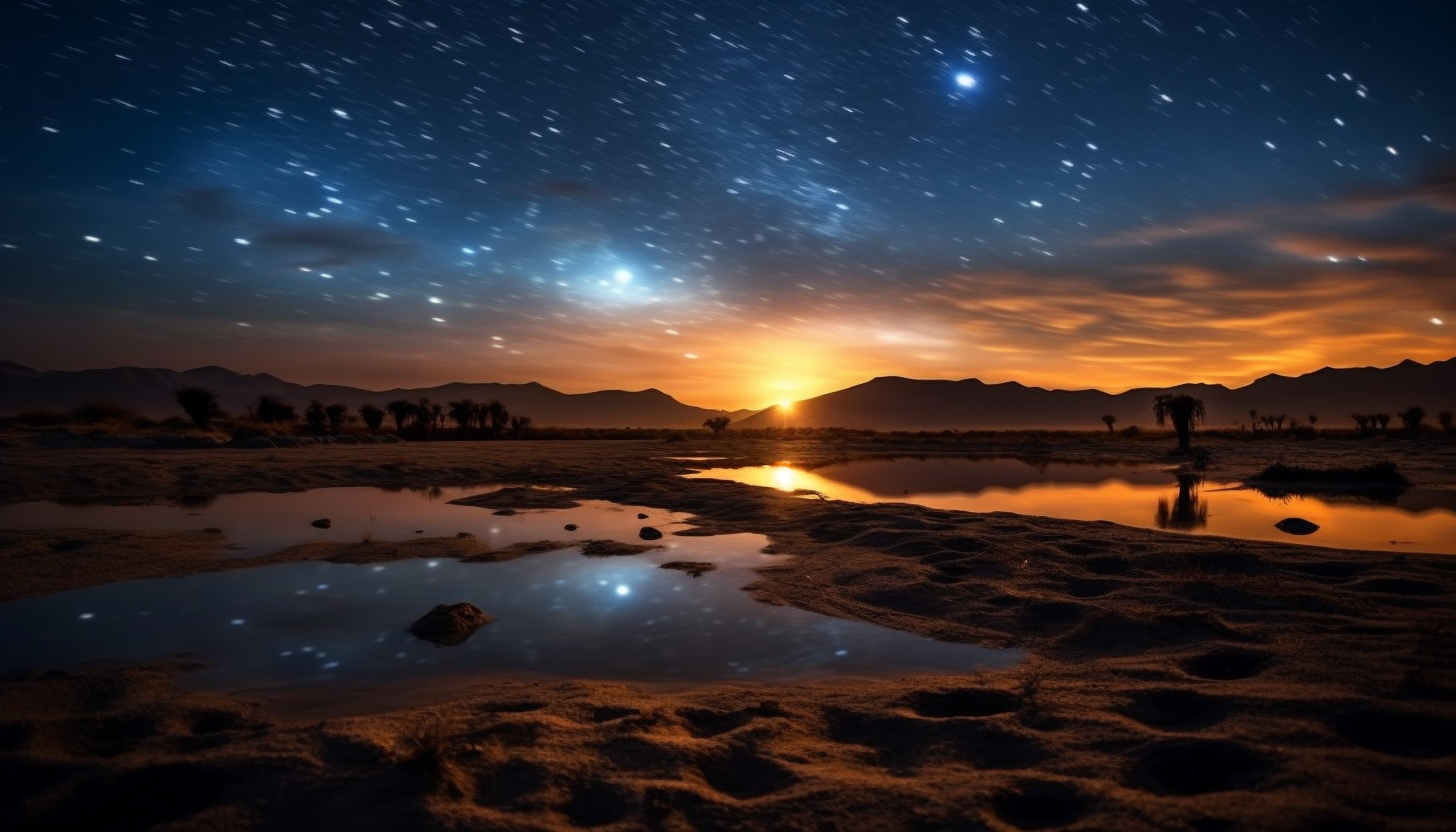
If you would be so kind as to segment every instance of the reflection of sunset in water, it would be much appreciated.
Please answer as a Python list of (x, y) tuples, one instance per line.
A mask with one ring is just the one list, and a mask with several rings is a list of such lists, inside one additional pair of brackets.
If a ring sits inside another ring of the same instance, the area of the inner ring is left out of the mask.
[[(1143, 528), (1341, 548), (1391, 551), (1456, 553), (1456, 511), (1442, 507), (1413, 511), (1375, 503), (1307, 498), (1272, 499), (1233, 484), (1208, 483), (1181, 491), (1173, 476), (1140, 468), (1046, 465), (1033, 483), (1005, 460), (936, 459), (900, 459), (843, 463), (809, 472), (785, 462), (761, 467), (707, 469), (689, 477), (724, 479), (791, 492), (812, 491), (831, 499), (859, 502), (907, 502), (932, 508), (980, 512), (1003, 512), (1089, 521), (1106, 521)], [(1322, 527), (1314, 534), (1296, 538), (1273, 527), (1287, 517), (1301, 517)], [(898, 488), (869, 489), (862, 467), (885, 473)], [(1002, 473), (1014, 474), (1011, 486), (988, 484), (987, 471), (994, 477), (999, 465)], [(947, 484), (961, 465), (965, 471), (963, 491)], [(936, 484), (929, 488), (915, 485), (919, 471)], [(825, 475), (826, 471), (856, 479), (856, 485)]]
[(773, 487), (783, 491), (791, 492), (797, 489), (796, 476), (802, 473), (786, 464), (772, 466), (771, 473)]

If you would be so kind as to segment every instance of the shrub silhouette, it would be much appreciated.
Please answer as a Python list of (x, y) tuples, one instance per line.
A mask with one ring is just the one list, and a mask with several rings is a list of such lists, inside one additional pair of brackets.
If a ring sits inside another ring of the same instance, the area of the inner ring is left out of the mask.
[(329, 427), (330, 432), (336, 434), (341, 432), (344, 424), (349, 420), (347, 405), (335, 403), (327, 406), (324, 408)]
[(407, 400), (403, 399), (396, 399), (386, 404), (385, 408), (394, 420), (397, 434), (402, 434), (408, 421), (414, 412), (415, 405)]
[(730, 418), (726, 416), (718, 416), (709, 418), (703, 422), (703, 426), (712, 431), (714, 437), (720, 436), (730, 423)]
[(1165, 394), (1156, 396), (1153, 411), (1158, 425), (1162, 426), (1167, 422), (1171, 422), (1178, 439), (1178, 450), (1186, 452), (1189, 448), (1192, 431), (1196, 425), (1206, 418), (1206, 410), (1202, 400), (1187, 394)]
[(498, 400), (492, 399), (483, 405), (483, 411), (491, 438), (496, 438), (509, 423), (510, 414), (505, 405)]
[(523, 438), (528, 434), (532, 420), (529, 416), (514, 415), (510, 417), (510, 423), (512, 435), (518, 439)]
[(175, 390), (175, 397), (177, 402), (195, 425), (202, 430), (207, 430), (212, 421), (221, 416), (216, 394), (206, 389), (198, 387), (188, 387)]
[(476, 420), (477, 404), (471, 399), (465, 399), (449, 402), (447, 411), (449, 418), (456, 423), (462, 436), (467, 435), (472, 424)]
[(1401, 421), (1407, 432), (1413, 437), (1417, 435), (1420, 425), (1426, 414), (1423, 408), (1416, 406), (1412, 406), (1406, 410), (1396, 414)]
[(385, 411), (373, 404), (366, 403), (362, 405), (357, 409), (360, 417), (372, 434), (376, 434), (381, 426), (385, 415)]
[(310, 433), (323, 434), (327, 420), (327, 414), (323, 404), (317, 400), (311, 400), (304, 413), (306, 428)]
[(275, 396), (269, 395), (260, 395), (255, 408), (255, 418), (259, 421), (267, 424), (280, 423), (290, 423), (296, 421), (297, 417), (294, 407)]

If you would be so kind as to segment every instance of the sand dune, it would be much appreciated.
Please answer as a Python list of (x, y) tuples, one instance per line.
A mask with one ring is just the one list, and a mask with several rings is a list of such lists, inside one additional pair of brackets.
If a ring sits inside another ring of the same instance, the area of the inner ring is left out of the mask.
[[(1456, 793), (1456, 559), (1175, 535), (1100, 523), (813, 500), (721, 481), (680, 479), (691, 464), (663, 456), (717, 455), (748, 465), (787, 459), (811, 465), (868, 453), (1014, 452), (1052, 458), (1165, 460), (1166, 443), (1096, 440), (973, 446), (740, 442), (640, 443), (499, 443), (163, 453), (8, 449), (1, 500), (102, 497), (148, 501), (186, 494), (346, 485), (436, 485), (495, 482), (573, 486), (573, 496), (692, 512), (695, 534), (764, 532), (782, 558), (747, 589), (757, 598), (946, 639), (1028, 649), (1025, 664), (975, 675), (826, 680), (776, 685), (645, 686), (584, 680), (508, 679), (411, 689), (220, 692), (195, 689), (186, 663), (38, 671), (0, 684), (0, 822), (7, 828), (307, 829), (986, 829), (1450, 829)], [(55, 531), (0, 532), (8, 598), (110, 580), (231, 568), (211, 534)], [(1456, 446), (1448, 442), (1211, 443), (1216, 474), (1239, 479), (1276, 458), (1316, 465), (1393, 459), (1420, 486), (1456, 487)], [(443, 538), (402, 543), (309, 544), (262, 559), (529, 556), (525, 551), (486, 553), (478, 540)]]

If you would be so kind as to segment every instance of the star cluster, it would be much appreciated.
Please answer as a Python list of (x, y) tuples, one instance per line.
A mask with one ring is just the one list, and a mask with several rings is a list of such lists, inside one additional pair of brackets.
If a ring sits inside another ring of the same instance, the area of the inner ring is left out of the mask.
[(1435, 1), (1227, 4), (1174, 0), (1058, 2), (503, 2), (235, 0), (216, 4), (17, 0), (0, 40), (0, 241), (6, 357), (45, 367), (220, 364), (299, 379), (392, 387), (454, 380), (538, 381), (566, 390), (658, 386), (698, 405), (736, 407), (812, 395), (886, 373), (1110, 388), (1198, 379), (1241, 383), (1260, 373), (1456, 354), (1440, 320), (1454, 318), (1456, 81), (1444, 44), (1456, 11)]

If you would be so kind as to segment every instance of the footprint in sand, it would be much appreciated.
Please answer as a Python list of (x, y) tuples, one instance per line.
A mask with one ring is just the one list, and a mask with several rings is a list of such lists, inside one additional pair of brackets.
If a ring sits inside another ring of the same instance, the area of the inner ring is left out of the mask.
[(1134, 785), (1151, 792), (1163, 795), (1195, 795), (1224, 791), (1255, 788), (1265, 781), (1275, 767), (1270, 760), (1238, 743), (1224, 740), (1173, 740), (1154, 744), (1143, 751), (1130, 768), (1129, 779)]
[(1182, 664), (1183, 669), (1190, 675), (1205, 679), (1226, 681), (1250, 678), (1262, 672), (1272, 660), (1269, 654), (1258, 651), (1235, 648), (1223, 648), (1187, 659)]

